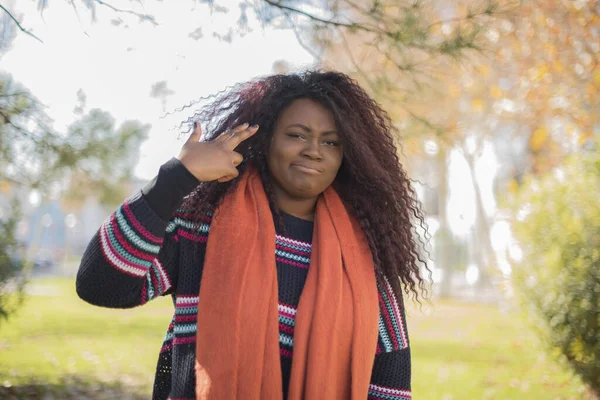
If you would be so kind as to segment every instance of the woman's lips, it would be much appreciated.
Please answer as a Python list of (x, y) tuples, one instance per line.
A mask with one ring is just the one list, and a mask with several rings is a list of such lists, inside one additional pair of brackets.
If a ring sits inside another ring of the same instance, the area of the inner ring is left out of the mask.
[(307, 174), (313, 175), (317, 175), (321, 174), (321, 171), (315, 168), (309, 167), (305, 165), (297, 164), (292, 164), (291, 166), (300, 171)]

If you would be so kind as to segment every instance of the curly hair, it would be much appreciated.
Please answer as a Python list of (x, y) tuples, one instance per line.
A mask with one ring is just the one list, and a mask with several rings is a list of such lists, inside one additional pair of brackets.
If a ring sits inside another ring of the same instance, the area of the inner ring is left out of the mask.
[[(343, 161), (333, 185), (360, 223), (370, 246), (379, 284), (386, 278), (397, 297), (401, 299), (402, 287), (418, 301), (420, 295), (427, 298), (429, 293), (427, 282), (422, 275), (425, 271), (432, 274), (421, 254), (422, 241), (418, 238), (415, 222), (426, 231), (424, 220), (416, 194), (399, 160), (393, 137), (395, 130), (387, 113), (350, 77), (338, 72), (307, 71), (302, 73), (273, 75), (242, 83), (216, 95), (212, 102), (198, 111), (184, 123), (198, 122), (205, 125), (203, 140), (212, 140), (222, 133), (244, 122), (260, 125), (259, 132), (235, 148), (245, 158), (239, 169), (242, 174), (249, 162), (257, 166), (273, 211), (278, 214), (274, 206), (274, 194), (266, 159), (277, 120), (282, 111), (296, 99), (307, 98), (318, 102), (332, 113), (344, 146)], [(215, 210), (225, 195), (237, 185), (238, 179), (225, 183), (210, 182), (201, 184), (185, 200), (183, 207), (198, 214)]]

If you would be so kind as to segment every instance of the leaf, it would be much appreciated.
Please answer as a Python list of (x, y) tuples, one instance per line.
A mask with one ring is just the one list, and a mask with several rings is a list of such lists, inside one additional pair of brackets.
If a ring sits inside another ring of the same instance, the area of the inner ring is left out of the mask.
[(478, 113), (479, 113), (483, 112), (485, 104), (483, 100), (478, 98), (473, 100), (472, 99), (471, 106), (472, 110)]
[(492, 97), (497, 98), (503, 97), (504, 93), (504, 92), (500, 87), (496, 85), (492, 85), (490, 88), (490, 93)]
[(548, 137), (548, 131), (546, 127), (542, 125), (533, 132), (530, 138), (529, 146), (534, 152), (539, 152), (547, 141)]

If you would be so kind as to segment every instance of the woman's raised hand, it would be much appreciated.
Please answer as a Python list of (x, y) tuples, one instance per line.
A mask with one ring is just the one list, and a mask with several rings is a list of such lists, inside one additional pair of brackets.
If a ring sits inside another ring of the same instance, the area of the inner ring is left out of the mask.
[(211, 141), (207, 142), (200, 142), (201, 132), (200, 124), (196, 123), (192, 133), (182, 148), (178, 158), (188, 170), (201, 182), (209, 182), (213, 181), (226, 182), (236, 178), (239, 174), (237, 167), (243, 160), (242, 155), (234, 151), (239, 144), (256, 133), (258, 129), (258, 125), (251, 126), (247, 123), (238, 126), (229, 131), (223, 133)]

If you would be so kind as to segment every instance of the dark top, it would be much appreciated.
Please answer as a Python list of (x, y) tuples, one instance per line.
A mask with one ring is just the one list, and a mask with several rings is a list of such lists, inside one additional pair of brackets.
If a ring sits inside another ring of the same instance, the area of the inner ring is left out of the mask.
[[(153, 393), (154, 400), (178, 399), (194, 399), (195, 380), (194, 373), (196, 329), (199, 292), (207, 238), (210, 230), (211, 215), (204, 215), (200, 223), (194, 223), (191, 214), (179, 209), (184, 199), (198, 184), (196, 178), (176, 159), (172, 159), (161, 167), (157, 176), (141, 191), (128, 199), (105, 221), (91, 241), (82, 259), (77, 278), (77, 293), (87, 302), (104, 307), (127, 308), (141, 305), (159, 296), (171, 295), (174, 306), (174, 314), (159, 353)], [(277, 228), (276, 245), (276, 262), (279, 287), (279, 339), (283, 385), (286, 395), (292, 363), (295, 313), (305, 282), (310, 262), (313, 223), (281, 212), (284, 225)], [(410, 399), (410, 352), (402, 300), (394, 297), (390, 286), (379, 287), (380, 312), (378, 346), (373, 351), (374, 363), (368, 399)]]

